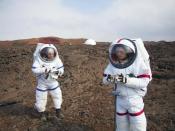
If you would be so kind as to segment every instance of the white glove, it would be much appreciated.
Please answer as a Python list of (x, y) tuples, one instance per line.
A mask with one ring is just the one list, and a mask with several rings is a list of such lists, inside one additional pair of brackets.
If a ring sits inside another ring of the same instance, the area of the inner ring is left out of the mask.
[(49, 74), (51, 71), (51, 69), (47, 68), (45, 68), (45, 74)]
[(107, 74), (107, 81), (111, 83), (115, 83), (115, 76), (113, 76), (109, 74), (108, 76)]
[(127, 83), (127, 77), (125, 77), (122, 73), (121, 75), (117, 75), (116, 79), (115, 77), (116, 82), (122, 83), (125, 84)]
[(56, 70), (58, 69), (55, 69), (51, 70), (51, 73), (53, 73), (59, 76), (62, 76), (64, 72), (64, 71), (65, 70), (61, 69)]
[(45, 73), (45, 77), (47, 80), (51, 71), (51, 68), (47, 67), (45, 67), (44, 65), (41, 67), (45, 69), (44, 75)]
[(64, 72), (64, 70), (63, 69), (59, 69), (57, 74), (59, 75), (57, 76), (62, 76)]
[(127, 81), (127, 77), (126, 77), (122, 74), (120, 75), (115, 76), (109, 75), (107, 75), (107, 81), (113, 83), (119, 83), (117, 82), (121, 83), (124, 83), (124, 85)]

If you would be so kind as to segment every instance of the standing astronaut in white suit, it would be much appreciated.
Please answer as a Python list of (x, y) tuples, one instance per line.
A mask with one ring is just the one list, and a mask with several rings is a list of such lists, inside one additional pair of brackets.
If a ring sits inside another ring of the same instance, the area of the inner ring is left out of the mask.
[(144, 112), (144, 107), (143, 98), (145, 95), (147, 91), (147, 86), (151, 80), (153, 78), (152, 77), (149, 60), (149, 56), (145, 48), (142, 40), (140, 39), (131, 40), (129, 39), (121, 39), (112, 43), (112, 44), (109, 49), (109, 58), (110, 62), (106, 68), (104, 72), (103, 83), (106, 84), (111, 84), (109, 83), (115, 84), (116, 88), (115, 87), (116, 90), (112, 92), (114, 93), (112, 94), (116, 95), (116, 124), (117, 126), (116, 131), (146, 131), (147, 121), (146, 123), (146, 118)]
[(60, 58), (59, 57), (58, 52), (56, 48), (53, 44), (46, 44), (38, 43), (37, 47), (33, 55), (34, 57), (32, 68), (33, 73), (36, 75), (37, 79), (36, 95), (36, 99), (35, 108), (38, 112), (39, 113), (41, 118), (44, 119), (46, 119), (45, 114), (45, 110), (47, 102), (47, 98), (48, 92), (51, 94), (54, 104), (54, 106), (56, 110), (56, 115), (59, 119), (61, 115), (61, 114), (62, 94), (58, 80), (57, 82), (58, 77), (62, 76), (64, 72), (64, 67), (62, 62)]

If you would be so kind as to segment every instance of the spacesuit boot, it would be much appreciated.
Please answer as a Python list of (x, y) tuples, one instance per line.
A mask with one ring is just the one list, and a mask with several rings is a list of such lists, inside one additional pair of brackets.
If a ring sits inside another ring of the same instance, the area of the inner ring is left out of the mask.
[(60, 119), (63, 119), (64, 117), (64, 116), (61, 111), (61, 109), (56, 109), (56, 117)]
[(45, 121), (47, 121), (46, 113), (44, 112), (39, 112), (39, 114), (40, 120)]

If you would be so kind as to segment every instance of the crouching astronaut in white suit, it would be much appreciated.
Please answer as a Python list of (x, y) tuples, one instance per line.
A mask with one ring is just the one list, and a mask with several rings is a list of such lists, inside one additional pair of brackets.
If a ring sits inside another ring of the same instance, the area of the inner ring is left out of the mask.
[(36, 95), (36, 99), (35, 108), (38, 112), (39, 113), (41, 118), (46, 120), (45, 111), (46, 106), (48, 91), (51, 95), (54, 103), (54, 106), (56, 110), (56, 116), (60, 118), (62, 114), (61, 114), (62, 94), (58, 80), (57, 82), (58, 77), (62, 76), (64, 72), (64, 67), (62, 62), (60, 58), (59, 57), (58, 52), (56, 48), (53, 44), (46, 44), (38, 43), (37, 47), (33, 55), (34, 57), (32, 68), (33, 73), (36, 75), (37, 79)]
[(112, 83), (116, 86), (115, 91), (113, 91), (113, 94), (116, 95), (116, 122), (117, 128), (116, 126), (116, 131), (146, 131), (147, 121), (146, 123), (146, 118), (144, 112), (144, 107), (143, 98), (145, 95), (147, 91), (147, 86), (150, 81), (151, 81), (152, 77), (149, 60), (149, 56), (145, 48), (142, 40), (140, 39), (131, 40), (129, 39), (121, 39), (112, 43), (112, 44), (109, 49), (109, 56), (110, 62), (106, 68), (104, 72), (103, 83), (108, 84)]

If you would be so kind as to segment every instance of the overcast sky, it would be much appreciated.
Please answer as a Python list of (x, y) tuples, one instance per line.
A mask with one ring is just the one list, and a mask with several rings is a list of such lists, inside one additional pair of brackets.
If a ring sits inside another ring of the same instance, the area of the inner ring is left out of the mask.
[(140, 37), (146, 40), (175, 40), (175, 0), (0, 0), (0, 40), (9, 40), (27, 38), (46, 36), (54, 36), (66, 38), (92, 38), (98, 41), (112, 41), (117, 38), (124, 37), (133, 38)]

